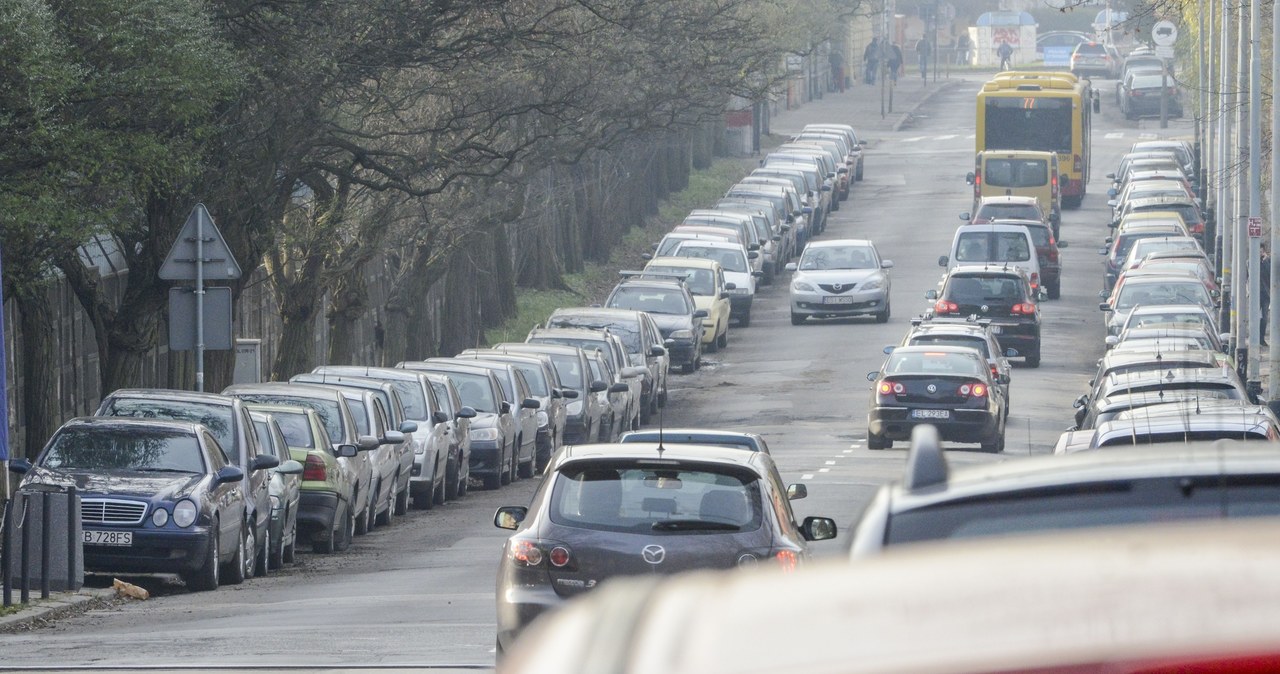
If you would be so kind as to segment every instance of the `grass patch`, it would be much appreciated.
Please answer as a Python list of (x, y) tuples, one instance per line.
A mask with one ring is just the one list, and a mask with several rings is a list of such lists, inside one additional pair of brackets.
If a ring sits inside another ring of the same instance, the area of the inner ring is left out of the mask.
[(485, 331), (486, 344), (512, 341), (522, 342), (532, 327), (542, 324), (555, 309), (562, 307), (585, 306), (601, 302), (617, 282), (619, 270), (643, 268), (645, 262), (640, 255), (651, 251), (652, 245), (693, 209), (709, 207), (752, 169), (754, 161), (741, 158), (723, 158), (716, 161), (707, 169), (692, 172), (687, 189), (672, 195), (660, 203), (657, 218), (652, 219), (644, 226), (631, 229), (612, 250), (606, 263), (589, 262), (583, 271), (565, 275), (563, 279), (569, 291), (517, 288), (517, 313), (497, 327)]

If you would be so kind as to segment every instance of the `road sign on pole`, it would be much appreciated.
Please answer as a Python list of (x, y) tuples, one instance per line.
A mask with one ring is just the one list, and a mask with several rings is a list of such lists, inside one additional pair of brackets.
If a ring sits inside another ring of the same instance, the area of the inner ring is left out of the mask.
[(1159, 46), (1172, 46), (1175, 44), (1178, 34), (1177, 26), (1172, 22), (1167, 20), (1161, 20), (1154, 25), (1151, 32), (1153, 42)]
[(232, 310), (231, 289), (226, 287), (211, 287), (205, 289), (202, 321), (197, 320), (196, 307), (196, 295), (192, 286), (171, 288), (169, 292), (169, 333), (168, 348), (172, 351), (187, 351), (195, 349), (197, 344), (196, 325), (202, 322), (204, 327), (204, 350), (229, 350), (233, 348), (232, 327)]
[(1262, 234), (1263, 219), (1259, 216), (1249, 216), (1247, 224), (1247, 230), (1249, 238), (1261, 238)]
[[(204, 391), (205, 311), (205, 280), (232, 280), (240, 278), (242, 271), (203, 203), (197, 205), (189, 216), (159, 271), (159, 277), (164, 280), (181, 281), (196, 281), (192, 293), (195, 298), (194, 320), (195, 330), (196, 390)], [(228, 309), (230, 305), (229, 290), (226, 290)], [(171, 305), (171, 331), (174, 311)]]

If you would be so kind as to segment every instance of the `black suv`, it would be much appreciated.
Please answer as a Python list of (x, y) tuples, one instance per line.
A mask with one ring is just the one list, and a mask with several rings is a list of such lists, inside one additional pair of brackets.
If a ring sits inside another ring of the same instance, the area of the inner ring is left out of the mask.
[(1007, 354), (1012, 357), (1023, 357), (1027, 366), (1034, 368), (1039, 366), (1041, 357), (1041, 320), (1038, 302), (1044, 296), (1032, 290), (1026, 275), (1017, 268), (973, 265), (953, 268), (943, 280), (941, 291), (927, 290), (926, 298), (934, 301), (933, 307), (926, 312), (926, 317), (957, 317), (976, 316), (980, 319), (990, 319), (990, 328)]
[(702, 321), (708, 314), (706, 310), (698, 309), (681, 275), (653, 272), (623, 271), (623, 279), (611, 292), (605, 302), (604, 307), (648, 312), (662, 334), (668, 352), (671, 366), (680, 365), (684, 373), (691, 373), (700, 366)]

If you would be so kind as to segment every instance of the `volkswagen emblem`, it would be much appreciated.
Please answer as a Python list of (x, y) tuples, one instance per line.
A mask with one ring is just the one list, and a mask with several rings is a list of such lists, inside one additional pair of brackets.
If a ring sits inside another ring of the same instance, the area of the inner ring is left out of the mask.
[(927, 387), (927, 391), (931, 394), (937, 392), (937, 386), (933, 384), (929, 384)]
[(843, 285), (840, 283), (835, 283), (832, 287), (835, 292), (839, 292), (843, 290)]
[(989, 311), (989, 306), (984, 304), (980, 308), (981, 312), (985, 313)]
[(642, 550), (642, 557), (646, 563), (655, 565), (663, 562), (665, 558), (665, 550), (662, 546), (655, 544), (646, 545)]

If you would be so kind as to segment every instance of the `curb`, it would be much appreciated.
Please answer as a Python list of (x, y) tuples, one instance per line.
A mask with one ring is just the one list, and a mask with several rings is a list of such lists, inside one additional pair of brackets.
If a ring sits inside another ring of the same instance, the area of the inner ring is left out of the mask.
[(35, 599), (26, 607), (12, 614), (0, 618), (0, 633), (23, 631), (46, 626), (50, 623), (62, 618), (106, 605), (117, 595), (113, 588), (84, 588), (80, 591), (73, 593), (51, 593), (50, 598), (46, 600)]
[(935, 96), (953, 87), (969, 81), (965, 79), (953, 79), (940, 84), (940, 86), (935, 87), (907, 111), (895, 122), (892, 128), (892, 132), (898, 132), (915, 114), (919, 109), (930, 101)]

